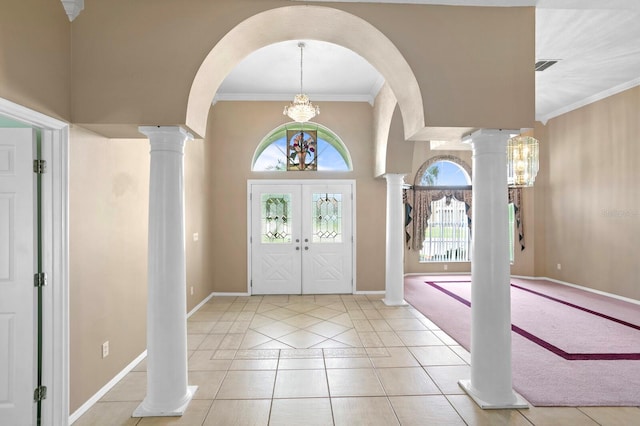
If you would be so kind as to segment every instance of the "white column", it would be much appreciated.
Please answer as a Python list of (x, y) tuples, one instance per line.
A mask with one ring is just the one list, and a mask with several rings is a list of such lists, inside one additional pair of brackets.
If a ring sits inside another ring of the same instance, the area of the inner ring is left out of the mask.
[(404, 301), (404, 230), (404, 216), (402, 194), (402, 189), (404, 182), (404, 174), (386, 174), (387, 186), (386, 232), (386, 266), (385, 297), (383, 301), (386, 305), (393, 306), (400, 306), (408, 304)]
[(146, 126), (138, 129), (150, 139), (150, 182), (149, 205), (147, 335), (147, 394), (143, 401), (133, 413), (133, 417), (164, 416), (182, 416), (197, 387), (188, 387), (187, 367), (186, 280), (183, 157), (185, 141), (193, 137), (180, 127)]
[(503, 130), (479, 130), (472, 135), (473, 161), (472, 239), (471, 350), (471, 380), (459, 383), (481, 408), (509, 408), (528, 407), (527, 403), (512, 390), (510, 272), (508, 226), (508, 208), (506, 146), (512, 132)]

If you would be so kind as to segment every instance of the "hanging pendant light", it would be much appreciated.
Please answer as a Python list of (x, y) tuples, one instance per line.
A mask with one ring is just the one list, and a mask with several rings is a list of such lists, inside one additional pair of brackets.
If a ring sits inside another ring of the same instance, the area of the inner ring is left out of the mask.
[(308, 96), (303, 92), (303, 50), (305, 46), (305, 43), (299, 41), (298, 46), (300, 49), (300, 93), (295, 95), (292, 103), (284, 108), (283, 114), (286, 115), (296, 122), (303, 123), (308, 121), (320, 113), (319, 107), (312, 104)]
[(539, 167), (539, 145), (538, 140), (530, 136), (519, 135), (509, 139), (507, 145), (508, 186), (513, 187), (528, 187), (533, 186)]

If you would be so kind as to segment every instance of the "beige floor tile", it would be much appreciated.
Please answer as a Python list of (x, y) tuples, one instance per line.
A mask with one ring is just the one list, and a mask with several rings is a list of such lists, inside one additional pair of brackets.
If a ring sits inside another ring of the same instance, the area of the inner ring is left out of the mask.
[(343, 312), (338, 310), (331, 309), (327, 307), (322, 307), (306, 312), (308, 315), (319, 318), (324, 320), (328, 320), (337, 316), (343, 314)]
[(468, 380), (470, 377), (470, 367), (467, 365), (461, 365), (459, 366), (441, 366), (425, 367), (425, 370), (438, 386), (444, 394), (450, 395), (451, 394), (465, 394), (464, 390), (459, 386), (458, 382), (461, 380)]
[(334, 349), (323, 349), (324, 354), (325, 358), (337, 358), (358, 357), (367, 357), (368, 355), (367, 351), (363, 348), (338, 348)]
[(280, 355), (280, 349), (246, 349), (244, 350), (238, 350), (236, 353), (235, 359), (278, 359)]
[(261, 400), (215, 400), (210, 408), (209, 413), (202, 426), (229, 426), (233, 425), (252, 426), (264, 426), (268, 425), (271, 399), (263, 399)]
[(349, 306), (347, 314), (352, 321), (355, 320), (366, 319), (366, 317), (363, 311), (356, 305), (355, 309), (349, 309)]
[[(520, 410), (521, 414), (536, 426), (549, 426), (553, 425), (572, 426), (592, 426), (603, 425), (606, 423), (600, 423), (595, 421), (582, 411), (575, 407), (531, 407), (527, 409)], [(626, 426), (634, 423), (620, 423)]]
[(398, 396), (389, 398), (392, 406), (402, 426), (463, 426), (465, 423), (445, 397), (440, 395), (430, 395), (428, 396)]
[(466, 349), (461, 346), (455, 345), (451, 346), (449, 346), (454, 352), (468, 364), (470, 364), (471, 360), (471, 358), (470, 354)]
[(355, 330), (358, 332), (373, 332), (374, 330), (370, 322), (366, 319), (354, 319), (352, 318), (353, 325)]
[(344, 313), (347, 312), (347, 309), (345, 305), (341, 302), (338, 302), (330, 304), (326, 305), (323, 305), (327, 308)]
[(223, 381), (216, 399), (256, 399), (271, 398), (273, 393), (276, 371), (229, 371)]
[[(224, 334), (209, 334), (204, 337), (201, 342), (197, 347), (192, 349), (205, 350), (216, 350), (220, 345), (222, 341), (226, 335)], [(196, 336), (203, 336), (201, 335), (189, 335), (189, 338)]]
[(179, 417), (149, 417), (140, 419), (138, 426), (142, 425), (147, 426), (151, 425), (156, 426), (201, 426), (207, 415), (212, 404), (212, 400), (197, 400), (193, 399), (189, 404), (185, 413)]
[(280, 351), (280, 359), (295, 358), (293, 359), (308, 358), (323, 358), (324, 355), (321, 349), (304, 348), (302, 349), (289, 349)]
[(415, 314), (410, 308), (405, 306), (406, 307), (385, 307), (379, 310), (382, 317), (386, 319), (403, 319), (401, 318), (411, 319), (415, 318)]
[(370, 320), (382, 320), (383, 318), (379, 312), (377, 310), (373, 309), (371, 309), (363, 310), (366, 318)]
[(274, 398), (302, 398), (329, 397), (325, 370), (315, 370), (278, 370), (276, 378), (274, 393)]
[(269, 426), (292, 426), (296, 425), (313, 426), (320, 426), (333, 425), (331, 404), (329, 398), (305, 398), (303, 399), (274, 399), (272, 405)]
[(214, 326), (215, 322), (213, 321), (188, 321), (187, 328), (188, 334), (208, 334)]
[(300, 370), (321, 369), (325, 369), (325, 364), (323, 358), (280, 358), (278, 365), (278, 370)]
[(189, 322), (203, 321), (206, 322), (216, 322), (221, 316), (222, 315), (218, 312), (214, 312), (199, 310), (199, 311), (195, 313), (189, 318)]
[(220, 319), (219, 324), (222, 322), (231, 322), (236, 321), (239, 315), (241, 309), (237, 309), (237, 311), (231, 311), (232, 307), (230, 307), (229, 311), (225, 312)]
[(253, 349), (279, 349), (279, 350), (292, 348), (292, 346), (279, 341), (274, 339), (259, 345), (253, 347)]
[(396, 331), (396, 333), (406, 346), (444, 346), (444, 344), (433, 332), (426, 330), (421, 331)]
[(466, 362), (447, 346), (422, 346), (420, 347), (410, 347), (409, 349), (414, 355), (420, 364), (424, 366), (445, 365), (457, 365), (466, 364)]
[(188, 334), (187, 337), (187, 349), (190, 350), (197, 350), (202, 343), (208, 336), (207, 334)]
[(391, 331), (377, 331), (378, 336), (385, 347), (404, 347), (405, 345), (395, 332)]
[(615, 426), (640, 425), (640, 407), (579, 407), (579, 409), (600, 424), (604, 426)]
[(265, 335), (273, 339), (276, 339), (280, 337), (291, 333), (298, 330), (299, 328), (284, 322), (277, 321), (275, 322), (272, 321), (270, 324), (263, 326), (254, 330), (259, 333)]
[(216, 333), (223, 334), (229, 332), (230, 329), (233, 324), (233, 321), (225, 321), (221, 320), (215, 323), (210, 333)]
[(239, 349), (241, 344), (244, 337), (244, 333), (235, 333), (231, 334), (226, 334), (221, 341), (217, 349), (220, 350), (235, 350)]
[(433, 330), (432, 332), (445, 344), (450, 346), (459, 345), (459, 343), (457, 342), (442, 330)]
[[(450, 401), (454, 408), (469, 426), (531, 426), (531, 423), (517, 410), (483, 410), (469, 397), (466, 395), (447, 395), (447, 399)], [(554, 425), (561, 426), (566, 426), (562, 423), (554, 423)]]
[(426, 326), (417, 319), (413, 318), (391, 318), (386, 321), (394, 331), (412, 331), (427, 330)]
[(303, 303), (296, 303), (290, 304), (286, 306), (287, 309), (300, 313), (305, 313), (312, 310), (318, 309), (318, 305), (317, 305), (313, 303), (305, 302), (301, 302)]
[(211, 357), (212, 361), (214, 359), (228, 359), (232, 360), (234, 359), (237, 352), (237, 350), (235, 349), (219, 349), (215, 351)]
[(236, 359), (232, 361), (229, 370), (276, 370), (278, 366), (278, 359)]
[(352, 346), (331, 339), (327, 339), (311, 347), (314, 348), (324, 349), (335, 348), (347, 348)]
[(327, 369), (333, 369), (356, 368), (371, 368), (372, 366), (371, 360), (367, 357), (357, 358), (353, 357), (351, 358), (325, 358), (325, 364)]
[(227, 371), (231, 364), (231, 359), (213, 359), (215, 351), (195, 351), (188, 360), (188, 371), (209, 371), (220, 370)]
[(277, 308), (279, 309), (271, 310), (262, 313), (262, 315), (276, 320), (281, 321), (287, 318), (289, 318), (298, 314), (300, 314), (298, 312), (294, 311), (284, 308)]
[(243, 333), (247, 331), (249, 329), (251, 322), (250, 320), (245, 320), (241, 321), (237, 320), (238, 321), (233, 322), (230, 328), (229, 329), (228, 333)]
[(341, 334), (350, 329), (344, 326), (327, 321), (323, 321), (305, 328), (306, 330), (314, 333), (328, 338), (332, 338), (337, 335)]
[(353, 328), (349, 330), (344, 332), (334, 337), (331, 339), (345, 344), (349, 346), (356, 347), (362, 347), (363, 345), (358, 334)]
[(285, 336), (278, 338), (279, 341), (284, 343), (294, 348), (309, 348), (327, 339), (326, 337), (304, 330), (299, 330)]
[(245, 334), (244, 338), (240, 346), (241, 349), (249, 349), (267, 342), (273, 340), (273, 339), (265, 335), (252, 330), (248, 330)]
[(92, 406), (89, 410), (73, 423), (74, 426), (134, 426), (139, 422), (139, 418), (132, 418), (131, 415), (141, 402), (106, 402), (100, 401)]
[(399, 347), (397, 348), (386, 348), (387, 356), (372, 356), (371, 361), (376, 368), (395, 367), (419, 367), (420, 365), (411, 352), (406, 347)]
[(102, 397), (101, 401), (142, 401), (146, 395), (147, 377), (146, 372), (131, 372), (123, 378), (108, 392)]
[(387, 395), (429, 395), (440, 394), (441, 392), (433, 381), (421, 367), (412, 367), (410, 368), (388, 368), (376, 369), (376, 373), (381, 381)]
[(283, 320), (282, 322), (298, 328), (306, 328), (312, 325), (323, 321), (322, 319), (314, 317), (304, 314), (299, 314)]
[(132, 371), (145, 372), (146, 372), (147, 366), (147, 359), (146, 357), (138, 363), (133, 369)]
[(384, 390), (376, 374), (374, 369), (329, 369), (325, 371), (328, 379), (330, 395), (333, 397), (344, 396), (376, 396), (385, 395)]
[(188, 374), (189, 384), (199, 386), (193, 398), (200, 400), (205, 399), (210, 400), (214, 399), (226, 374), (226, 371), (193, 371)]
[(384, 426), (399, 425), (398, 421), (388, 400), (386, 397), (362, 397), (360, 398), (331, 398), (331, 402), (333, 409), (335, 426), (351, 426), (356, 425), (379, 426)]
[(368, 332), (358, 332), (358, 336), (362, 343), (363, 347), (367, 348), (372, 347), (383, 347), (385, 346), (375, 331)]
[(369, 321), (374, 331), (381, 332), (389, 332), (393, 331), (392, 329), (386, 321), (387, 320), (381, 319), (370, 319)]

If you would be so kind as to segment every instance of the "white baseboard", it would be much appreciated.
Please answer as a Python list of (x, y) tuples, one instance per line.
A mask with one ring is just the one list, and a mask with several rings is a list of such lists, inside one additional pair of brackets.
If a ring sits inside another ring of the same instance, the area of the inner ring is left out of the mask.
[(383, 291), (356, 291), (352, 294), (361, 295), (383, 295), (387, 292)]
[(640, 300), (629, 298), (615, 294), (602, 291), (595, 289), (578, 285), (554, 279), (547, 277), (518, 277), (516, 278), (529, 279), (536, 279), (545, 280), (559, 284), (589, 292), (600, 295), (623, 301), (628, 302), (634, 304), (640, 305)]
[(196, 312), (214, 296), (214, 293), (212, 293), (208, 296), (197, 305), (187, 314), (187, 318), (191, 317), (195, 312)]
[(73, 413), (69, 417), (69, 424), (72, 424), (86, 412), (96, 403), (124, 377), (144, 359), (148, 356), (146, 350), (141, 354), (105, 385), (95, 394)]
[(233, 293), (219, 292), (215, 292), (211, 294), (213, 295), (211, 296), (222, 297), (220, 296), (235, 297), (240, 297), (251, 296), (251, 294), (247, 292), (241, 293)]

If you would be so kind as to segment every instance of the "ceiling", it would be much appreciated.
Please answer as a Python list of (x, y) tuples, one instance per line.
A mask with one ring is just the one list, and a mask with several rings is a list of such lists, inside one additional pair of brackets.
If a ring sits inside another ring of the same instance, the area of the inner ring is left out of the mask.
[[(373, 0), (368, 3), (410, 3), (478, 6), (536, 6), (536, 60), (560, 60), (546, 71), (536, 72), (536, 119), (545, 122), (554, 117), (640, 84), (640, 1), (634, 0)], [(313, 101), (359, 101), (372, 103), (384, 82), (380, 74), (364, 59), (352, 51), (334, 44), (305, 39), (303, 71), (304, 90)], [(300, 51), (295, 40), (270, 45), (254, 52), (242, 61), (227, 77), (219, 89), (214, 100), (268, 100), (289, 101), (300, 89)], [(329, 0), (347, 2), (360, 0)]]

